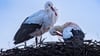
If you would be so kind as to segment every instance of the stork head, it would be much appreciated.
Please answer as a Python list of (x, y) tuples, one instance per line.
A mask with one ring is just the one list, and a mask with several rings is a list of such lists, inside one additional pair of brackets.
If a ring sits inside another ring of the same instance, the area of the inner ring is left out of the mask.
[(55, 27), (51, 28), (49, 32), (50, 32), (50, 34), (54, 36), (54, 35), (58, 35), (61, 36), (62, 34), (63, 28), (60, 26), (53, 26)]
[(54, 12), (57, 17), (56, 9), (57, 11), (57, 9), (53, 7), (53, 3), (51, 1), (47, 1), (45, 4), (45, 8), (47, 11), (50, 10)]

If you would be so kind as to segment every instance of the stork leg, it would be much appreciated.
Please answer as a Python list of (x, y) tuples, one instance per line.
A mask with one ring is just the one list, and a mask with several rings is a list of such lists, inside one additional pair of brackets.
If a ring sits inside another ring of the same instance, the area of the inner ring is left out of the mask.
[(38, 43), (37, 35), (35, 39), (36, 44), (36, 48)]
[(42, 34), (40, 38), (40, 43), (39, 48), (41, 46), (42, 42)]
[(25, 46), (24, 47), (28, 46), (27, 45), (26, 41), (24, 42)]
[[(40, 47), (43, 41), (42, 40), (42, 35), (41, 35), (40, 39), (40, 43), (39, 47)], [(41, 33), (42, 34), (42, 30)]]

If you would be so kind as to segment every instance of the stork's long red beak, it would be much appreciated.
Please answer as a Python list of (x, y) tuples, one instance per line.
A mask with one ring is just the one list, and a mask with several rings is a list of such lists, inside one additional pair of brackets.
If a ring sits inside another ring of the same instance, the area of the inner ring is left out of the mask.
[(58, 31), (56, 31), (57, 35), (62, 36), (63, 36), (62, 33), (61, 33)]
[(52, 7), (51, 6), (52, 11), (54, 11), (56, 16), (57, 16), (57, 14), (54, 8)]
[(53, 7), (51, 7), (52, 11), (55, 11)]

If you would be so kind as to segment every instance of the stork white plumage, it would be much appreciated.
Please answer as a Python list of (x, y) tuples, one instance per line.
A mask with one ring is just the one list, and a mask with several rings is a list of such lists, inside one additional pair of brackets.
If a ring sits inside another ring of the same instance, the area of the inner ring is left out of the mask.
[[(75, 23), (71, 22), (67, 22), (61, 26), (55, 26), (50, 30), (50, 34), (54, 36), (55, 35), (62, 36), (64, 41), (64, 42), (71, 41), (74, 47), (82, 46), (83, 44), (83, 42), (85, 35), (81, 28)], [(60, 33), (59, 34), (59, 32), (60, 32)]]
[(53, 7), (53, 3), (49, 1), (47, 3), (46, 1), (45, 8), (44, 10), (41, 10), (26, 18), (22, 24), (20, 28), (17, 32), (14, 37), (14, 44), (18, 44), (26, 41), (34, 37), (35, 36), (40, 36), (46, 32), (54, 25), (56, 21), (58, 16), (57, 13), (56, 9)]
[[(56, 35), (61, 36), (66, 39), (73, 37), (74, 33), (73, 35), (72, 29), (75, 30), (77, 30), (82, 31), (80, 27), (75, 23), (71, 22), (66, 22), (66, 23), (60, 26), (55, 26), (49, 31), (51, 35), (54, 35), (52, 36)], [(78, 35), (78, 34), (77, 33), (77, 35)]]

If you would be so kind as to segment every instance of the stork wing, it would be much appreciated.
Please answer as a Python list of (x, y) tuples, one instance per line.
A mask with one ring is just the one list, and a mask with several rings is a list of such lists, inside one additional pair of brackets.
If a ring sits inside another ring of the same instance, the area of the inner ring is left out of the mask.
[(43, 18), (45, 14), (44, 10), (41, 10), (35, 13), (30, 16), (29, 16), (25, 19), (23, 23), (33, 23), (41, 25), (42, 23), (42, 18)]
[(30, 25), (32, 24), (24, 24), (22, 25), (21, 26), (19, 30), (18, 30), (14, 37), (14, 42), (15, 40), (14, 44), (17, 44), (28, 40), (32, 38), (34, 37), (29, 35), (29, 34), (35, 31), (37, 30), (35, 29), (40, 29), (41, 27), (41, 25), (35, 24)]
[(14, 42), (15, 40), (14, 44), (17, 44), (23, 42), (32, 38), (30, 35), (29, 37), (29, 33), (33, 32), (32, 31), (32, 29), (26, 29), (28, 28), (24, 29), (26, 28), (20, 28), (17, 32), (14, 37)]

